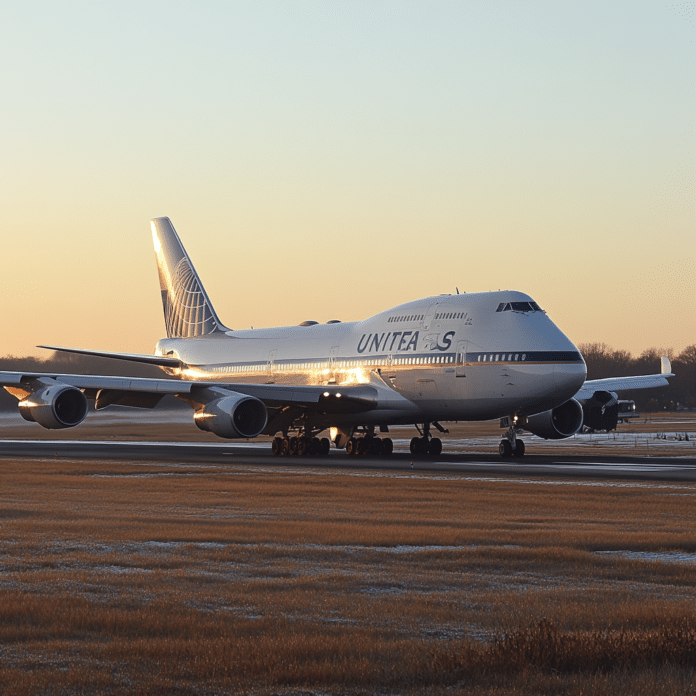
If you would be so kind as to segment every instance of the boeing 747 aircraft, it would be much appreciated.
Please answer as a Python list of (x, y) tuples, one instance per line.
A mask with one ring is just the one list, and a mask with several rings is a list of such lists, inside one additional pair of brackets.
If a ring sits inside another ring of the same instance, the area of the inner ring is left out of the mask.
[(411, 440), (411, 453), (439, 455), (443, 442), (431, 430), (447, 433), (442, 422), (499, 419), (507, 430), (499, 445), (499, 455), (522, 457), (526, 448), (519, 434), (524, 430), (544, 438), (568, 438), (587, 425), (599, 430), (616, 426), (618, 415), (617, 391), (666, 385), (671, 373), (668, 359), (663, 357), (662, 374), (586, 381), (586, 367), (581, 353), (532, 298), (522, 292), (506, 291), (433, 296), (399, 305), (362, 321), (318, 323), (310, 320), (298, 326), (233, 331), (221, 323), (170, 220), (165, 217), (150, 221), (159, 275), (167, 337), (159, 341), (153, 355), (126, 354), (46, 346), (42, 348), (154, 364), (178, 379), (152, 379), (36, 373), (0, 372), (0, 385), (18, 399), (21, 417), (47, 428), (76, 427), (87, 416), (89, 399), (100, 409), (115, 405), (153, 409), (167, 393), (176, 396), (191, 407), (197, 427), (223, 438), (253, 438), (263, 434), (274, 436), (272, 450), (275, 455), (327, 454), (332, 444), (351, 455), (392, 453), (389, 426), (414, 424), (419, 434)]

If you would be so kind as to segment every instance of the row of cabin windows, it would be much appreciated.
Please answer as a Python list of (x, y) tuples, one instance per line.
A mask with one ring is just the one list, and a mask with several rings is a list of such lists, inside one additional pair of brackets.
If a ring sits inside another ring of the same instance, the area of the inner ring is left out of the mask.
[[(506, 354), (487, 354), (479, 355), (477, 361), (480, 362), (498, 362), (499, 360), (506, 361)], [(507, 361), (526, 361), (526, 353), (521, 354), (515, 353), (517, 354), (507, 354)]]
[[(423, 358), (405, 357), (393, 358), (391, 365), (438, 364), (454, 363), (453, 356), (430, 356)], [(329, 366), (327, 362), (309, 362), (307, 363), (280, 363), (272, 365), (274, 370), (292, 372), (298, 370), (317, 369), (321, 368), (325, 369)], [(243, 373), (266, 372), (269, 364), (258, 364), (256, 365), (220, 367), (214, 367), (212, 371), (223, 373)], [(478, 355), (477, 362), (526, 361), (526, 353), (504, 354), (486, 354)], [(369, 359), (371, 360), (338, 361), (334, 364), (336, 368), (342, 369), (382, 365), (386, 363), (386, 359)]]
[(465, 313), (463, 312), (459, 312), (455, 313), (444, 313), (436, 314), (435, 319), (459, 319), (464, 317)]
[(388, 323), (400, 322), (417, 321), (421, 321), (424, 317), (424, 315), (404, 315), (406, 316), (391, 317), (388, 319)]
[[(388, 318), (388, 323), (400, 322), (417, 321), (422, 321), (425, 315), (408, 315), (404, 316), (392, 317)], [(444, 319), (459, 319), (465, 317), (465, 312), (452, 312), (448, 313), (439, 313), (435, 315), (435, 320)]]
[[(393, 358), (391, 365), (437, 364), (446, 364), (454, 361), (453, 356), (431, 356), (423, 358)], [(291, 372), (297, 370), (315, 369), (320, 368), (327, 369), (328, 363), (324, 362), (312, 362), (310, 363), (281, 363), (272, 365), (274, 370)], [(241, 373), (267, 371), (269, 367), (268, 363), (263, 365), (214, 367), (213, 372), (230, 373)], [(382, 365), (388, 361), (384, 359), (372, 359), (357, 361), (339, 361), (335, 363), (335, 367), (340, 369)]]

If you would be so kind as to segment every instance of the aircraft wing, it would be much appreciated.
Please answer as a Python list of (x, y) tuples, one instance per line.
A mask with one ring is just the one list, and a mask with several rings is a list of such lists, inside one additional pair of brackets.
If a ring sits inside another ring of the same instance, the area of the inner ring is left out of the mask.
[(326, 413), (356, 413), (372, 410), (378, 406), (378, 389), (371, 385), (325, 386), (296, 386), (250, 383), (229, 383), (206, 381), (185, 381), (169, 379), (159, 379), (44, 373), (0, 372), (0, 385), (20, 399), (33, 393), (43, 386), (55, 384), (59, 386), (66, 385), (83, 391), (86, 397), (95, 400), (97, 410), (113, 404), (149, 408), (154, 408), (166, 394), (182, 397), (186, 401), (197, 402), (200, 395), (202, 403), (207, 400), (206, 394), (207, 390), (224, 391), (250, 396), (260, 400), (269, 407), (294, 406)]
[(671, 367), (669, 359), (664, 355), (661, 360), (661, 374), (609, 378), (586, 381), (580, 390), (574, 397), (575, 399), (582, 400), (591, 398), (594, 393), (598, 391), (618, 392), (628, 390), (652, 388), (668, 385), (668, 378), (675, 376), (671, 371)]

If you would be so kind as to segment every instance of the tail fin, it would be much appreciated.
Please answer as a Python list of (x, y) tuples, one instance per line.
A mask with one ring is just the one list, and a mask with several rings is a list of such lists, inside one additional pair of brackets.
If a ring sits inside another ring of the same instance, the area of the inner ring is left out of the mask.
[(170, 338), (195, 337), (223, 332), (228, 330), (219, 320), (192, 264), (169, 218), (163, 217), (150, 220), (158, 268), (167, 335)]

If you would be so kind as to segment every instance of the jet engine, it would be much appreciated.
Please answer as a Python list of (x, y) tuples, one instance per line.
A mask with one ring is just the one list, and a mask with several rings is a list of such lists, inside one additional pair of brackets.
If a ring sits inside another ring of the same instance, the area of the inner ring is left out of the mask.
[(267, 409), (263, 402), (253, 397), (236, 393), (230, 393), (230, 395), (218, 398), (208, 403), (194, 414), (194, 422), (199, 429), (209, 432), (223, 438), (252, 438), (258, 436), (263, 430), (267, 422)]
[(591, 398), (583, 402), (584, 426), (593, 431), (610, 431), (616, 429), (618, 423), (619, 405), (617, 394), (606, 391), (596, 391)]
[(551, 410), (528, 417), (524, 429), (540, 437), (547, 439), (562, 439), (572, 436), (582, 428), (583, 422), (583, 409), (580, 403), (573, 398), (563, 404)]
[(87, 415), (87, 399), (81, 390), (69, 385), (54, 383), (40, 389), (21, 400), (18, 405), (20, 414), (25, 420), (38, 423), (46, 429), (59, 429), (73, 427), (81, 423)]

